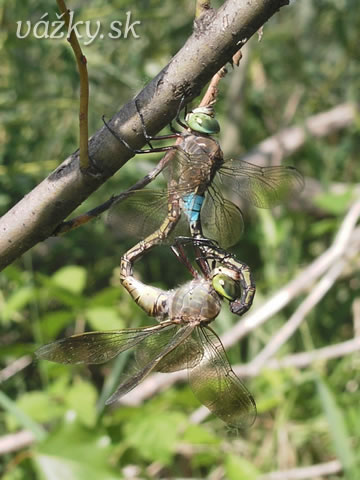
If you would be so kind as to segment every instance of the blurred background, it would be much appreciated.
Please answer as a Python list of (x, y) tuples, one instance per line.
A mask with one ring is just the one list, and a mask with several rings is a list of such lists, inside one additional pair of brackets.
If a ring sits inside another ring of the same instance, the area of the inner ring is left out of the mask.
[[(139, 400), (140, 404), (109, 410), (103, 404), (126, 366), (126, 357), (98, 367), (68, 367), (31, 359), (38, 345), (84, 330), (118, 329), (153, 324), (119, 285), (119, 257), (135, 243), (133, 239), (114, 235), (101, 218), (69, 234), (40, 243), (0, 274), (0, 476), (6, 480), (80, 480), (132, 478), (273, 479), (307, 478), (360, 479), (359, 349), (360, 309), (360, 259), (356, 243), (345, 244), (346, 256), (334, 258), (326, 265), (331, 277), (308, 276), (308, 282), (296, 283), (293, 298), (278, 312), (268, 309), (269, 319), (227, 349), (231, 365), (250, 364), (310, 294), (325, 282), (323, 293), (306, 310), (291, 336), (274, 351), (269, 360), (247, 374), (246, 384), (256, 399), (259, 418), (250, 430), (236, 433), (215, 417), (193, 416), (200, 406), (186, 382), (176, 383)], [(221, 83), (216, 112), (222, 129), (219, 138), (226, 157), (241, 158), (264, 140), (294, 126), (303, 126), (313, 116), (347, 104), (333, 115), (312, 119), (294, 151), (275, 142), (271, 162), (295, 165), (307, 179), (303, 195), (271, 211), (244, 208), (246, 230), (234, 253), (251, 267), (257, 286), (255, 303), (244, 322), (278, 292), (332, 246), (343, 220), (360, 194), (359, 117), (351, 108), (359, 102), (360, 74), (359, 54), (360, 4), (355, 0), (292, 1), (264, 26), (261, 41), (255, 35), (244, 48), (240, 67), (231, 69)], [(48, 11), (50, 21), (56, 20), (56, 1), (0, 1), (0, 216), (8, 210), (78, 147), (78, 76), (73, 54), (66, 40), (37, 39), (32, 32), (24, 40), (16, 37), (17, 20), (34, 24)], [(135, 29), (140, 38), (97, 39), (82, 49), (88, 60), (90, 83), (90, 135), (102, 126), (101, 116), (110, 117), (170, 61), (192, 32), (194, 1), (126, 0), (68, 2), (68, 8), (75, 9), (75, 20), (99, 21), (106, 32), (112, 20), (126, 21), (126, 12), (131, 11), (131, 21), (142, 21)], [(169, 289), (189, 279), (188, 273), (165, 246), (148, 253), (136, 266), (137, 275), (146, 283)], [(82, 205), (76, 213), (84, 212), (127, 188), (153, 167), (160, 156), (135, 157)], [(213, 326), (220, 335), (232, 330), (240, 320), (225, 307)], [(324, 354), (321, 360), (301, 363), (281, 361), (302, 352)], [(338, 355), (327, 354), (322, 348), (340, 345)], [(290, 476), (298, 468), (305, 476)], [(295, 131), (285, 131), (284, 142)], [(305, 470), (314, 465), (318, 470)]]

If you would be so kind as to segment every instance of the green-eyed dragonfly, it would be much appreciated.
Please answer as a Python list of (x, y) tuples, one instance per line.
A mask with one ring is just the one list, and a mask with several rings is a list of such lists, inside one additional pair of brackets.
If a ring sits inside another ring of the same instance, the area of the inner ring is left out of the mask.
[[(262, 167), (238, 160), (225, 161), (219, 143), (211, 136), (219, 132), (220, 126), (215, 118), (212, 107), (200, 107), (187, 114), (184, 123), (177, 117), (178, 122), (186, 131), (157, 137), (149, 137), (146, 132), (143, 116), (136, 102), (136, 104), (142, 123), (144, 135), (151, 148), (142, 150), (134, 150), (108, 126), (109, 130), (128, 148), (134, 153), (167, 152), (162, 162), (167, 180), (167, 190), (159, 191), (147, 189), (131, 191), (125, 201), (113, 206), (110, 215), (110, 223), (119, 211), (123, 231), (125, 227), (142, 240), (122, 256), (120, 271), (120, 278), (124, 286), (129, 290), (126, 280), (131, 275), (133, 263), (143, 255), (145, 251), (161, 243), (172, 241), (175, 235), (189, 234), (194, 238), (205, 238), (213, 240), (225, 248), (237, 243), (243, 229), (242, 214), (240, 208), (223, 195), (230, 192), (247, 200), (258, 207), (270, 207), (279, 203), (290, 194), (300, 191), (303, 187), (303, 177), (295, 168), (287, 166)], [(255, 290), (248, 266), (237, 260), (242, 281), (241, 297), (234, 303), (230, 304), (231, 311), (240, 315), (246, 312), (251, 306)], [(152, 148), (150, 141), (169, 139), (177, 137), (177, 144), (165, 147)], [(206, 258), (209, 246), (199, 247)]]
[(254, 422), (256, 415), (255, 401), (245, 386), (232, 370), (219, 337), (209, 325), (219, 314), (223, 297), (232, 300), (238, 297), (239, 281), (238, 273), (226, 267), (214, 265), (207, 276), (200, 276), (188, 263), (181, 250), (179, 256), (189, 268), (195, 278), (174, 290), (166, 291), (144, 284), (132, 276), (128, 279), (138, 303), (148, 315), (156, 317), (160, 323), (152, 326), (140, 328), (132, 328), (116, 331), (98, 331), (75, 335), (40, 347), (36, 353), (38, 357), (51, 361), (67, 364), (99, 364), (110, 360), (126, 350), (133, 348), (135, 353), (133, 363), (136, 367), (136, 371), (122, 383), (108, 400), (107, 404), (113, 403), (135, 387), (152, 371), (169, 372), (187, 369), (191, 388), (201, 403), (227, 424), (242, 428), (249, 426)]

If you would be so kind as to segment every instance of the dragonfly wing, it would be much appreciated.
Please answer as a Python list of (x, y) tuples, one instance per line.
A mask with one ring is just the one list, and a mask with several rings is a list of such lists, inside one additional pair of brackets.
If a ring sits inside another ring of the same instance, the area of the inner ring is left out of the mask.
[(119, 386), (118, 388), (107, 401), (106, 404), (110, 404), (113, 403), (137, 386), (151, 371), (156, 370), (163, 358), (171, 352), (188, 338), (194, 328), (191, 324), (186, 324), (180, 327), (176, 326), (172, 327), (173, 333), (170, 339), (167, 331), (164, 337), (161, 333), (156, 336), (154, 340), (160, 348), (160, 350), (153, 349), (154, 353), (153, 358), (148, 361), (145, 365), (142, 365), (140, 369), (126, 381)]
[(201, 360), (203, 356), (203, 349), (201, 345), (193, 338), (189, 337), (185, 342), (180, 344), (172, 351), (163, 358), (159, 363), (155, 371), (164, 372), (172, 372), (195, 367)]
[(195, 333), (204, 350), (204, 354), (200, 363), (193, 368), (189, 369), (189, 378), (190, 384), (194, 393), (201, 403), (206, 406), (209, 410), (225, 422), (230, 425), (240, 428), (245, 428), (251, 426), (256, 417), (256, 406), (253, 397), (231, 368), (222, 344), (219, 338), (211, 328), (202, 326), (197, 328)]
[(148, 337), (168, 327), (163, 323), (154, 326), (141, 328), (118, 330), (120, 331), (89, 332), (68, 337), (40, 347), (36, 352), (36, 356), (53, 362), (68, 364), (100, 364), (108, 361), (124, 351), (143, 341)]
[[(135, 190), (124, 200), (119, 201), (112, 206), (107, 218), (107, 222), (115, 233), (122, 235), (131, 236), (137, 239), (143, 239), (156, 231), (161, 225), (166, 218), (168, 213), (168, 190), (156, 190), (145, 189), (141, 190)], [(184, 235), (188, 235), (189, 229), (187, 221), (182, 215), (171, 235), (161, 243), (172, 244), (176, 236)]]
[(144, 189), (142, 190), (134, 190), (126, 199), (115, 203), (111, 208), (107, 218), (107, 222), (114, 231), (140, 239), (145, 237), (157, 230), (166, 217), (168, 209), (167, 204), (167, 190), (156, 190)]
[(240, 209), (233, 203), (223, 197), (220, 191), (214, 183), (206, 193), (205, 200), (200, 213), (201, 223), (205, 237), (217, 241), (219, 245), (225, 249), (237, 243), (243, 233), (244, 225), (242, 213)]
[(300, 192), (304, 186), (304, 178), (296, 168), (289, 166), (284, 166), (262, 167), (238, 160), (230, 160), (225, 162), (218, 172), (221, 182), (227, 187), (256, 206), (262, 208), (268, 208), (276, 205), (284, 201), (291, 195)]

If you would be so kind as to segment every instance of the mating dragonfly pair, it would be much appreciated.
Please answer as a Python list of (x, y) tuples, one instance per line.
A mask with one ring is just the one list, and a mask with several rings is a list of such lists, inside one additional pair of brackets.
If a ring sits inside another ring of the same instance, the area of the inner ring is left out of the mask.
[[(246, 427), (254, 421), (256, 414), (255, 400), (232, 370), (220, 340), (209, 324), (218, 316), (223, 298), (230, 301), (230, 310), (241, 316), (250, 308), (256, 290), (249, 267), (218, 246), (228, 247), (236, 243), (243, 230), (242, 211), (232, 200), (224, 197), (223, 188), (248, 200), (258, 207), (270, 207), (277, 204), (289, 195), (302, 189), (304, 180), (297, 170), (291, 167), (261, 167), (242, 161), (224, 160), (219, 143), (211, 136), (221, 130), (211, 107), (198, 108), (188, 114), (184, 123), (177, 117), (177, 121), (186, 130), (159, 137), (148, 137), (143, 117), (137, 105), (145, 136), (150, 148), (143, 150), (134, 150), (108, 126), (109, 130), (133, 153), (167, 152), (153, 176), (163, 170), (167, 179), (167, 189), (163, 191), (149, 190), (131, 190), (123, 202), (114, 202), (110, 216), (123, 215), (132, 208), (137, 212), (131, 225), (133, 233), (143, 239), (122, 256), (120, 270), (121, 282), (136, 302), (148, 315), (156, 317), (160, 322), (156, 326), (107, 332), (90, 332), (70, 337), (42, 347), (36, 352), (39, 357), (62, 363), (102, 363), (133, 347), (135, 352), (136, 372), (118, 388), (107, 403), (113, 403), (136, 386), (152, 371), (170, 372), (187, 368), (191, 387), (200, 402), (225, 422), (236, 427)], [(193, 275), (193, 280), (174, 290), (166, 291), (144, 284), (133, 276), (133, 263), (156, 245), (173, 242), (175, 237), (184, 233), (191, 238), (177, 240), (174, 250)], [(196, 272), (185, 255), (182, 242), (190, 242), (195, 249), (201, 276)], [(177, 138), (176, 145), (152, 148), (151, 141)]]

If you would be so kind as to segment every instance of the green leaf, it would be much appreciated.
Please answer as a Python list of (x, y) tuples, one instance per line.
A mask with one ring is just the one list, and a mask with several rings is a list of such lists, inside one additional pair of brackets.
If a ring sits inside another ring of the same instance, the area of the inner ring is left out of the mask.
[(7, 300), (2, 310), (0, 319), (5, 323), (8, 323), (13, 316), (15, 314), (20, 311), (29, 303), (34, 299), (34, 288), (31, 286), (24, 286), (15, 291)]
[(309, 232), (310, 236), (315, 237), (320, 237), (329, 233), (331, 233), (335, 231), (338, 226), (338, 219), (334, 218), (329, 218), (331, 219), (316, 220), (318, 221), (313, 223), (309, 226)]
[(42, 440), (46, 437), (46, 433), (42, 426), (38, 424), (32, 419), (23, 411), (8, 397), (4, 393), (0, 391), (0, 405), (8, 412), (16, 418), (17, 424), (31, 431), (34, 435), (37, 440)]
[(185, 432), (182, 440), (189, 443), (194, 444), (201, 444), (216, 445), (220, 443), (220, 439), (213, 434), (202, 426), (200, 425), (189, 425)]
[(105, 435), (93, 434), (74, 423), (67, 425), (60, 430), (55, 432), (43, 443), (36, 449), (32, 458), (40, 480), (119, 480), (119, 475), (110, 468), (108, 459), (111, 452), (110, 442), (110, 438)]
[(62, 329), (74, 320), (74, 315), (71, 311), (63, 310), (57, 310), (59, 311), (50, 312), (42, 316), (41, 322), (42, 334), (45, 340), (51, 340), (55, 338)]
[[(17, 399), (16, 403), (16, 407), (33, 421), (41, 423), (48, 422), (60, 416), (64, 413), (64, 408), (62, 407), (49, 396), (46, 392), (38, 391), (33, 391), (31, 392), (26, 392)], [(19, 426), (19, 420), (17, 416), (10, 416), (7, 420), (8, 427), (13, 430)]]
[(124, 324), (118, 313), (114, 308), (110, 307), (95, 307), (88, 309), (85, 313), (86, 317), (91, 327), (96, 330), (115, 330), (119, 329), (124, 328)]
[(124, 427), (127, 444), (137, 450), (138, 455), (149, 461), (158, 461), (166, 465), (170, 465), (175, 453), (175, 448), (180, 438), (179, 427), (185, 423), (186, 419), (185, 415), (174, 412), (163, 412), (159, 414), (147, 411), (145, 415), (142, 410), (141, 414), (130, 420)]
[(97, 417), (96, 410), (97, 392), (93, 385), (83, 380), (79, 379), (75, 383), (68, 391), (66, 396), (66, 400), (68, 407), (75, 411), (80, 422), (86, 426), (93, 427), (96, 423)]
[(355, 452), (353, 451), (343, 413), (337, 404), (334, 395), (324, 381), (318, 376), (316, 379), (316, 383), (320, 399), (328, 422), (330, 434), (331, 436), (335, 452), (345, 470), (350, 472), (353, 468), (355, 464)]
[(226, 478), (229, 480), (255, 480), (259, 477), (260, 473), (258, 469), (249, 461), (242, 457), (229, 454), (225, 460), (225, 466)]
[(340, 215), (346, 212), (351, 201), (353, 197), (353, 194), (350, 188), (349, 190), (341, 194), (324, 193), (316, 196), (313, 200), (314, 204), (324, 210), (332, 214), (336, 215)]
[(115, 304), (124, 293), (124, 290), (118, 287), (107, 287), (98, 292), (89, 299), (89, 303), (90, 307), (111, 305)]
[(77, 294), (81, 293), (84, 289), (86, 282), (87, 276), (87, 272), (85, 268), (79, 266), (73, 265), (71, 266), (67, 266), (60, 269), (53, 275), (52, 279), (55, 284), (73, 293)]

